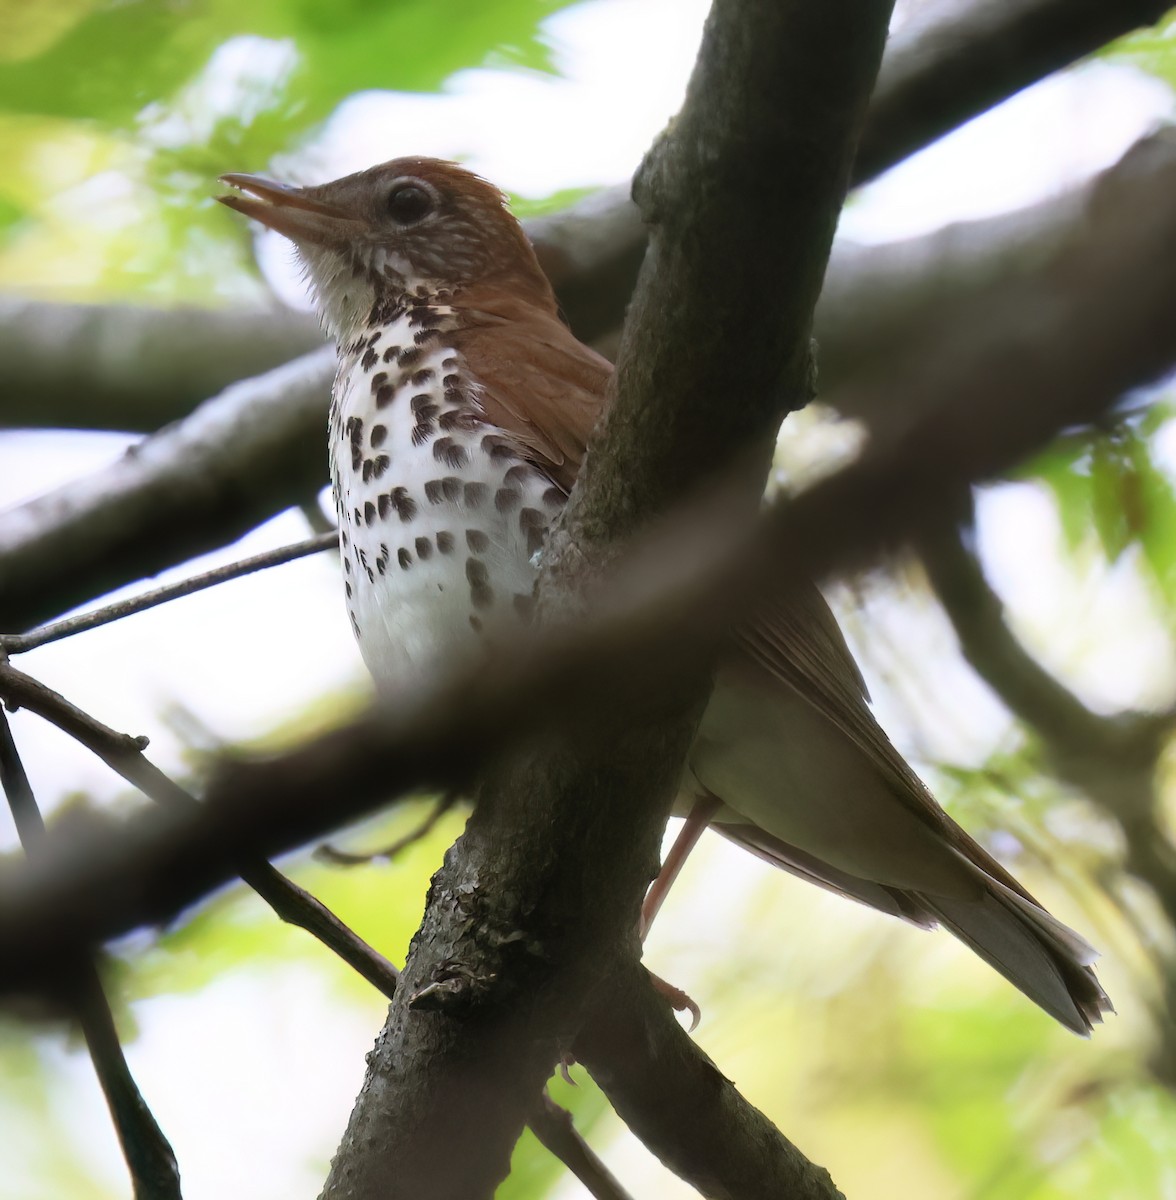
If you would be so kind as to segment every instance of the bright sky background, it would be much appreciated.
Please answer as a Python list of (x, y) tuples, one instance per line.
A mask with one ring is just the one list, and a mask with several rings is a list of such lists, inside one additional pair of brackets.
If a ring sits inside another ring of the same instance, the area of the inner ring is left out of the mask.
[[(697, 0), (593, 0), (550, 18), (546, 28), (565, 78), (485, 70), (462, 72), (442, 96), (367, 94), (346, 104), (301, 169), (304, 179), (326, 179), (405, 152), (460, 158), (507, 189), (525, 195), (625, 180), (680, 101), (707, 5)], [(119, 729), (152, 735), (152, 754), (164, 769), (181, 765), (182, 738), (160, 725), (160, 709), (186, 712), (215, 739), (258, 736), (329, 688), (366, 686), (347, 624), (334, 563), (324, 556), (228, 585), (28, 656), (28, 669)], [(258, 1125), (266, 1097), (222, 1088), (217, 1080), (249, 1078), (241, 1061), (269, 1063), (268, 1087), (301, 1095), (310, 1071), (321, 1107), (344, 1114), (357, 1088), (374, 1026), (350, 1010), (340, 1011), (313, 976), (294, 968), (283, 982), (282, 1025), (332, 1030), (306, 1047), (302, 1061), (286, 1058), (287, 1036), (267, 1018), (274, 978), (232, 975), (195, 997), (153, 1000), (135, 1007), (143, 1034), (131, 1047), (132, 1063), (185, 1161), (188, 1200), (265, 1200), (312, 1194), (320, 1182), (307, 1168), (305, 1140), (316, 1135), (322, 1112), (307, 1113), (305, 1129), (291, 1124), (292, 1109)], [(1110, 162), (1174, 106), (1168, 89), (1125, 68), (1096, 63), (1024, 94), (893, 172), (856, 197), (841, 232), (859, 239), (888, 240), (1022, 205), (1060, 190)], [(980, 513), (986, 561), (1028, 635), (1072, 624), (1075, 642), (1056, 665), (1103, 706), (1159, 699), (1176, 674), (1167, 640), (1151, 628), (1135, 576), (1125, 570), (1075, 590), (1057, 554), (1058, 530), (1050, 502), (1033, 488), (1016, 486), (989, 496)], [(128, 442), (119, 437), (6, 434), (0, 438), (0, 504), (13, 503), (113, 459)], [(49, 805), (70, 789), (107, 797), (122, 790), (106, 769), (41, 723), (18, 712), (13, 723), (40, 798)], [(93, 1131), (93, 1170), (116, 1181), (122, 1171), (84, 1055), (70, 1055), (79, 1126)], [(683, 922), (721, 929), (724, 913), (690, 904), (676, 916), (670, 904), (653, 945), (678, 946)], [(301, 518), (287, 514), (209, 564), (304, 536)], [(902, 615), (888, 617), (917, 650), (951, 658), (950, 635), (933, 619), (917, 627)], [(287, 249), (280, 238), (261, 235), (258, 253), (283, 296), (297, 300)], [(619, 1152), (633, 1186), (664, 1197), (679, 1194), (633, 1146)], [(750, 887), (762, 880), (759, 864), (724, 846), (711, 850), (710, 869)], [(953, 685), (990, 710), (984, 719), (1000, 729), (1000, 714), (961, 669)], [(261, 48), (241, 45), (223, 53), (218, 66), (231, 75)], [(654, 965), (681, 982), (690, 972), (671, 954)], [(185, 577), (206, 563), (193, 563), (162, 578)], [(259, 1028), (274, 1033), (273, 1046), (257, 1042)], [(14, 839), (0, 816), (0, 846)], [(225, 1165), (255, 1164), (254, 1178)]]

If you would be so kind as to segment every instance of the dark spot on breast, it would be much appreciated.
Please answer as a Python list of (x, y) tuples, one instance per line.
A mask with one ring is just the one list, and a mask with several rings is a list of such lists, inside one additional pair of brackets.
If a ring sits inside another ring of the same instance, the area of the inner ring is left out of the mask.
[(414, 344), (419, 347), (432, 340), (436, 339), (439, 335), (439, 330), (428, 328), (417, 330), (414, 334)]
[(481, 449), (493, 460), (511, 459), (517, 457), (516, 453), (509, 443), (499, 435), (489, 434), (481, 439)]
[(391, 464), (391, 460), (389, 456), (382, 454), (371, 460), (372, 466), (372, 478), (379, 480), (388, 469)]
[(378, 372), (371, 377), (371, 390), (374, 395), (377, 392), (380, 386), (386, 382), (388, 377), (386, 372)]
[(434, 443), (433, 450), (434, 458), (452, 468), (457, 469), (465, 466), (468, 460), (468, 455), (466, 450), (448, 437), (441, 437)]
[(345, 580), (345, 595), (349, 600), (352, 596), (353, 592), (352, 584), (349, 580)]
[(470, 614), (468, 619), (471, 627), (475, 632), (481, 632), (483, 628), (483, 624), (480, 618), (475, 614)]
[(375, 351), (369, 347), (365, 352), (361, 360), (361, 366), (364, 371), (370, 371), (376, 364), (379, 360), (379, 357)]
[(444, 358), (441, 364), (442, 368), (447, 370), (459, 367), (459, 359), (455, 356), (451, 355)]
[(395, 487), (391, 494), (392, 501), (402, 522), (409, 522), (417, 511), (417, 506), (405, 487)]
[(386, 518), (392, 508), (392, 498), (390, 494), (382, 494), (377, 497), (377, 506), (380, 518)]
[(463, 494), (463, 502), (467, 508), (477, 508), (484, 502), (490, 490), (486, 484), (479, 482), (471, 482), (464, 485)]
[(461, 381), (460, 376), (456, 373), (449, 373), (444, 376), (442, 382), (444, 387), (449, 388), (456, 388), (460, 386)]
[(377, 329), (370, 334), (367, 345), (370, 347), (374, 347), (379, 340), (381, 340), (383, 331), (379, 329)]
[(353, 523), (357, 526), (361, 526), (363, 523), (363, 519), (361, 511), (357, 506), (353, 510)]
[(413, 386), (420, 387), (425, 385), (433, 379), (434, 373), (432, 368), (425, 367), (413, 372), (410, 378), (410, 382)]
[(414, 415), (419, 418), (423, 416), (427, 419), (435, 417), (439, 410), (431, 393), (426, 392), (413, 395), (410, 401), (410, 407)]
[(415, 547), (418, 558), (422, 561), (428, 560), (432, 556), (433, 546), (429, 538), (424, 536), (415, 538)]
[(513, 486), (519, 486), (527, 484), (535, 470), (530, 464), (520, 463), (508, 469), (504, 477), (504, 483)]
[(561, 507), (566, 498), (565, 492), (560, 488), (555, 485), (546, 489), (543, 494), (542, 500), (545, 505), (555, 508)]
[(513, 510), (521, 502), (521, 492), (515, 487), (504, 487), (497, 491), (495, 497), (495, 506), (498, 511), (504, 513)]
[(488, 570), (485, 563), (481, 560), (470, 556), (466, 561), (465, 568), (466, 577), (470, 585), (471, 599), (475, 607), (484, 609), (493, 603), (493, 591), (489, 584)]
[(346, 574), (352, 574), (352, 565), (349, 557), (345, 555), (343, 558), (343, 569)]
[(533, 613), (535, 603), (534, 596), (529, 593), (515, 593), (512, 598), (512, 604), (517, 613), (525, 620), (529, 620)]
[(363, 421), (358, 417), (353, 416), (348, 419), (347, 426), (347, 432), (351, 448), (351, 463), (353, 471), (358, 471), (361, 465), (362, 455)]
[(415, 366), (420, 360), (423, 354), (422, 349), (418, 346), (414, 346), (403, 349), (398, 357), (398, 365), (405, 370)]
[(436, 427), (433, 421), (427, 421), (423, 422), (418, 422), (413, 428), (411, 435), (411, 441), (414, 446), (422, 446), (436, 431)]
[(364, 506), (364, 515), (366, 523), (370, 524), (374, 521), (376, 514), (376, 509), (375, 504), (371, 501), (367, 501)]
[(385, 384), (376, 391), (375, 398), (377, 408), (385, 408), (393, 399), (395, 394), (395, 390), (392, 385)]
[(445, 531), (441, 531), (436, 534), (436, 544), (439, 551), (443, 554), (449, 554), (455, 549), (455, 541), (454, 536), (451, 532)]
[(397, 557), (400, 567), (405, 570), (409, 569), (413, 561), (412, 556), (407, 548), (402, 547), (397, 550)]
[(389, 345), (384, 351), (382, 356), (384, 363), (389, 363), (398, 357), (401, 352), (401, 347), (397, 345)]
[(442, 414), (439, 420), (439, 425), (442, 430), (449, 432), (460, 430), (465, 431), (471, 431), (480, 425), (481, 421), (474, 413), (467, 409), (451, 409)]
[(369, 437), (370, 444), (373, 449), (378, 449), (385, 442), (387, 434), (387, 427), (383, 424), (378, 423), (372, 426)]
[(362, 464), (362, 478), (363, 482), (367, 482), (371, 480), (374, 465), (372, 460), (364, 460)]
[(480, 530), (472, 529), (467, 529), (465, 536), (468, 549), (476, 553), (484, 552), (489, 547), (489, 538), (486, 533)]
[(424, 306), (414, 309), (410, 320), (423, 327), (430, 328), (439, 325), (443, 318), (433, 307)]
[(533, 508), (523, 508), (519, 515), (520, 527), (526, 536), (528, 554), (533, 554), (543, 547), (547, 530), (548, 520), (540, 511)]

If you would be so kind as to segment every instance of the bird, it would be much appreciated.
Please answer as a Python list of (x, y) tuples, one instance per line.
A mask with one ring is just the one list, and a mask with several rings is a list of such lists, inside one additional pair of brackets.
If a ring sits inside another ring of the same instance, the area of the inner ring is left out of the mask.
[[(301, 187), (250, 174), (226, 173), (219, 181), (233, 190), (217, 199), (293, 242), (338, 359), (328, 426), (329, 459), (348, 612), (363, 657), (378, 686), (400, 689), (472, 665), (531, 620), (534, 585), (548, 529), (563, 507), (606, 399), (614, 367), (571, 333), (525, 233), (498, 187), (458, 164), (426, 157), (401, 157), (327, 183)], [(708, 825), (747, 850), (802, 879), (923, 928), (945, 927), (1066, 1028), (1085, 1037), (1112, 1007), (1091, 966), (1097, 954), (1083, 938), (1047, 912), (1017, 880), (942, 809), (872, 716), (864, 680), (821, 592), (811, 583), (765, 599), (732, 634), (690, 752), (678, 808), (690, 816), (645, 905), (648, 922), (701, 829)]]

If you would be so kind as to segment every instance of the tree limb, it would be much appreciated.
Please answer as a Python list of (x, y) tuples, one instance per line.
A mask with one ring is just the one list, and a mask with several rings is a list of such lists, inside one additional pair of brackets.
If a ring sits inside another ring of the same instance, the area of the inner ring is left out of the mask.
[(896, 36), (882, 69), (868, 127), (861, 142), (854, 181), (869, 180), (955, 128), (1048, 75), (1092, 53), (1115, 38), (1159, 21), (1171, 6), (1163, 0), (1013, 0), (985, 0), (962, 6), (952, 0), (943, 0), (925, 10)]
[[(756, 469), (744, 474), (744, 512), (755, 511), (781, 416), (809, 398), (811, 317), (889, 19), (890, 3), (717, 0), (711, 11), (683, 110), (646, 158), (634, 188), (651, 234), (619, 357), (616, 398), (592, 441), (563, 516), (548, 542), (538, 588), (542, 619), (565, 624), (586, 612), (619, 544), (693, 493), (699, 479), (754, 448)], [(640, 709), (617, 690), (581, 730), (564, 729), (497, 762), (483, 782), (475, 813), (437, 874), (388, 1019), (323, 1193), (323, 1200), (385, 1196), (394, 1174), (396, 1195), (464, 1198), (490, 1195), (504, 1174), (531, 1097), (615, 971), (634, 973), (640, 900), (656, 868), (661, 835), (708, 687), (705, 655)], [(708, 1196), (733, 1196), (743, 1178), (730, 1168), (751, 1147), (746, 1138), (688, 1180)], [(776, 1155), (767, 1188), (788, 1192), (817, 1176), (803, 1156)], [(783, 1141), (765, 1118), (727, 1124), (733, 1136), (755, 1129), (770, 1140)], [(784, 197), (771, 182), (778, 171), (791, 181)], [(746, 1113), (751, 1108), (733, 1089), (728, 1099)], [(437, 1179), (437, 1158), (452, 1165), (444, 1180)], [(836, 1195), (825, 1175), (822, 1196)], [(694, 1096), (709, 1111), (712, 1095)]]
[[(62, 847), (43, 880), (6, 878), (15, 903), (32, 905), (33, 921), (12, 929), (0, 909), (0, 957), (7, 985), (37, 972), (37, 942), (55, 953), (73, 929), (83, 942), (110, 939), (145, 921), (166, 919), (204, 892), (193, 877), (158, 905), (139, 903), (170, 877), (173, 839), (212, 872), (232, 873), (228, 861), (252, 846), (270, 854), (288, 850), (376, 807), (387, 796), (425, 784), (462, 787), (482, 769), (490, 754), (539, 714), (597, 704), (598, 688), (634, 703), (649, 702), (642, 667), (672, 675), (686, 645), (705, 640), (714, 621), (731, 619), (746, 602), (748, 544), (721, 514), (704, 510), (668, 524), (659, 536), (639, 543), (594, 605), (594, 617), (573, 631), (551, 631), (536, 650), (511, 650), (490, 681), (483, 672), (452, 684), (437, 696), (412, 696), (404, 710), (370, 716), (266, 763), (226, 763), (192, 828), (151, 830), (154, 817), (130, 822), (131, 837), (91, 841), (78, 861)], [(1176, 157), (1152, 154), (1176, 138), (1169, 130), (1139, 146), (1126, 173), (1102, 195), (1092, 236), (1058, 264), (1048, 282), (995, 283), (974, 314), (937, 331), (923, 357), (908, 356), (865, 384), (880, 396), (911, 391), (950, 397), (950, 403), (919, 420), (901, 439), (876, 440), (859, 461), (766, 515), (756, 551), (760, 577), (772, 567), (816, 575), (861, 562), (952, 512), (963, 487), (1007, 470), (1064, 426), (1088, 419), (1176, 359), (1176, 278), (1164, 268), (1176, 253), (1176, 212), (1163, 200), (1176, 191)]]
[(692, 1040), (636, 970), (618, 971), (592, 1009), (574, 1044), (575, 1054), (610, 1098), (619, 1116), (650, 1149), (681, 1177), (691, 1180), (701, 1193), (716, 1200), (777, 1200), (783, 1194), (791, 1200), (830, 1200), (841, 1195), (824, 1169), (809, 1162), (759, 1111), (745, 1102), (736, 1088)]
[[(190, 412), (200, 401), (240, 379), (259, 374), (314, 348), (322, 340), (310, 316), (281, 308), (259, 311), (157, 310), (128, 306), (65, 305), (9, 298), (0, 302), (0, 423), (149, 432)], [(904, 30), (888, 46), (854, 169), (853, 182), (862, 184), (1013, 93), (1091, 53), (1110, 40), (1161, 18), (1168, 0), (974, 0), (970, 5), (944, 4)], [(626, 185), (592, 195), (566, 211), (530, 220), (526, 226), (573, 328), (584, 341), (594, 341), (618, 329), (645, 250), (645, 230)], [(86, 388), (78, 389), (77, 362), (87, 362)]]
[[(552, 630), (534, 645), (510, 648), (494, 671), (455, 681), (438, 694), (405, 696), (403, 708), (377, 713), (269, 761), (227, 763), (210, 786), (197, 820), (159, 823), (147, 813), (121, 832), (72, 849), (50, 838), (39, 878), (13, 870), (0, 875), (0, 887), (9, 902), (0, 907), (0, 987), (34, 979), (66, 942), (107, 940), (146, 922), (166, 919), (234, 873), (230, 861), (251, 849), (270, 854), (287, 851), (377, 807), (388, 797), (417, 787), (465, 787), (503, 746), (558, 710), (575, 726), (605, 695), (635, 706), (653, 702), (646, 680), (664, 678), (672, 688), (690, 673), (682, 647), (706, 650), (721, 625), (750, 603), (749, 581), (797, 571), (821, 577), (834, 569), (857, 565), (956, 512), (961, 488), (1007, 471), (1058, 431), (1112, 406), (1123, 391), (1152, 379), (1176, 357), (1176, 277), (1165, 266), (1176, 257), (1176, 212), (1164, 199), (1176, 193), (1176, 157), (1161, 152), (1176, 136), (1168, 130), (1143, 143), (1101, 196), (1090, 238), (1073, 248), (1044, 281), (995, 282), (974, 312), (934, 332), (923, 356), (909, 355), (857, 387), (874, 389), (879, 410), (888, 395), (914, 392), (949, 398), (897, 439), (876, 439), (859, 461), (764, 516), (757, 541), (744, 536), (723, 511), (695, 510), (637, 544), (593, 602), (591, 619), (570, 630)], [(183, 862), (196, 864), (177, 885), (174, 855), (185, 846)]]

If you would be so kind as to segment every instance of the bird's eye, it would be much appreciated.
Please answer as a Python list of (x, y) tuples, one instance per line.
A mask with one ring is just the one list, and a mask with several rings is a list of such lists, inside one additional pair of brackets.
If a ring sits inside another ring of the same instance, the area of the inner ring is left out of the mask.
[(403, 182), (394, 186), (388, 195), (387, 204), (388, 211), (394, 220), (403, 225), (410, 225), (420, 220), (430, 212), (433, 206), (433, 197), (422, 185), (411, 182)]

